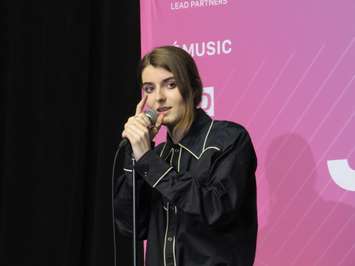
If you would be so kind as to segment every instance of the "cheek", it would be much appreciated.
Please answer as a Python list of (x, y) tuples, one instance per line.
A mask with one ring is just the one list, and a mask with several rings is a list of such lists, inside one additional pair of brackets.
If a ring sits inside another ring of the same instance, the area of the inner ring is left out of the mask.
[(177, 87), (175, 90), (172, 90), (170, 95), (171, 99), (173, 99), (175, 103), (179, 103), (179, 104), (183, 103), (183, 99)]
[(185, 110), (185, 103), (183, 98), (179, 95), (180, 96), (176, 98), (178, 99), (176, 99), (179, 104), (183, 110), (184, 108)]

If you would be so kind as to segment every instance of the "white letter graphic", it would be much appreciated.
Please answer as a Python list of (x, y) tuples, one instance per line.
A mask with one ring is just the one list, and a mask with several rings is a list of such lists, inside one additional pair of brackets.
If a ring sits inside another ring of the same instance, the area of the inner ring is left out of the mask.
[(330, 174), (330, 175), (335, 183), (342, 188), (349, 191), (355, 191), (355, 170), (354, 170), (349, 166), (348, 161), (347, 159), (343, 159), (339, 160), (327, 160), (328, 170)]

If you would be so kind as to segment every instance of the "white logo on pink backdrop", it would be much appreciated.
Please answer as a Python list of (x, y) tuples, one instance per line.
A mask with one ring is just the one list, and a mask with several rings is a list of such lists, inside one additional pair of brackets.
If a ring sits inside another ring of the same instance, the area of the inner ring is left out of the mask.
[(354, 1), (301, 0), (297, 1), (224, 1), (220, 0), (202, 1), (177, 1), (141, 0), (141, 10), (142, 54), (159, 45), (177, 45), (195, 57), (204, 85), (214, 85), (204, 89), (202, 107), (217, 119), (232, 120), (245, 126), (252, 136), (258, 157), (257, 175), (259, 230), (255, 266), (293, 266), (297, 265), (314, 266), (353, 266), (355, 259), (355, 145), (354, 139), (355, 125), (355, 15)]
[(352, 169), (349, 165), (349, 163), (347, 159), (343, 159), (339, 160), (328, 160), (328, 166), (329, 172), (333, 180), (337, 185), (346, 190), (353, 191), (355, 191), (355, 170)]
[(179, 47), (185, 50), (186, 51), (193, 57), (198, 56), (196, 57), (209, 56), (220, 55), (224, 54), (226, 55), (231, 53), (232, 51), (232, 41), (228, 39), (224, 40), (196, 42), (187, 44), (179, 44), (176, 40), (172, 45)]
[(191, 0), (189, 1), (174, 1), (170, 2), (170, 9), (173, 10), (178, 10), (192, 8), (206, 8), (217, 7), (222, 5), (226, 5), (228, 4), (228, 0)]
[(209, 115), (212, 117), (214, 116), (214, 87), (204, 87), (203, 90), (201, 105), (201, 109), (202, 107), (207, 113)]

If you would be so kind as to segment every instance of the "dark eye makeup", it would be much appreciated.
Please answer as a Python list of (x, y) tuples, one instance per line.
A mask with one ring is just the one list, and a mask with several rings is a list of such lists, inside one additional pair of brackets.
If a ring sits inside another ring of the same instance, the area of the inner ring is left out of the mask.
[[(173, 89), (177, 87), (176, 82), (174, 78), (172, 77), (168, 77), (170, 78), (165, 79), (162, 81), (161, 82), (161, 86), (163, 87), (167, 87), (169, 89)], [(155, 85), (152, 83), (145, 83), (144, 85), (143, 83), (142, 89), (145, 93), (149, 93), (148, 94), (153, 92), (155, 88)]]
[(155, 87), (151, 84), (144, 84), (142, 87), (142, 88), (144, 92), (149, 93), (153, 92), (154, 88)]

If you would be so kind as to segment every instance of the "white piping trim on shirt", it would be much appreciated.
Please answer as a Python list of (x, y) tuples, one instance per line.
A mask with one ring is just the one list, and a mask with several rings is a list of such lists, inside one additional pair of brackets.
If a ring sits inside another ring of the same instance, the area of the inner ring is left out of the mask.
[(173, 238), (173, 255), (174, 265), (176, 265), (176, 261), (175, 248), (175, 235)]
[[(206, 150), (205, 148), (203, 152), (204, 152), (209, 149), (214, 149), (220, 151), (220, 148), (215, 146), (211, 146), (207, 147)], [(200, 155), (200, 157), (201, 157), (201, 156)]]
[[(183, 148), (190, 153), (198, 160), (202, 157), (203, 153), (209, 149), (214, 149), (220, 152), (221, 148), (214, 146), (210, 146), (206, 148), (205, 145), (206, 147), (207, 140), (211, 130), (214, 123), (214, 120), (212, 120), (207, 133), (204, 140), (203, 149), (200, 155), (197, 155), (194, 153), (189, 149), (185, 146), (179, 143), (177, 143), (179, 146)], [(161, 152), (160, 153), (160, 157), (162, 157), (164, 151), (167, 143), (165, 143)], [(165, 161), (170, 155), (171, 151), (171, 149), (165, 158)]]
[[(175, 244), (175, 235), (174, 233), (173, 242), (173, 251), (174, 265), (176, 266), (176, 259)], [(178, 207), (174, 206), (175, 213), (175, 217), (177, 214), (177, 208)], [(177, 219), (177, 218), (178, 217), (174, 218)]]
[[(199, 156), (193, 153), (193, 152), (183, 145), (179, 143), (178, 144), (180, 147), (179, 155), (178, 160), (178, 173), (180, 170), (180, 164), (182, 149), (183, 148), (189, 152), (198, 160), (201, 158), (204, 152), (210, 149), (214, 149), (218, 151), (222, 150), (218, 147), (214, 146), (205, 147), (209, 135), (214, 121), (212, 120), (205, 138), (204, 141), (203, 145), (203, 149), (200, 155)], [(167, 207), (163, 206), (163, 209), (167, 211), (166, 216), (167, 216), (166, 231), (165, 230), (164, 245), (163, 251), (164, 259), (164, 266), (166, 266), (166, 245), (167, 235), (169, 223), (169, 202), (167, 202)], [(175, 235), (173, 238), (173, 253), (174, 265), (176, 265), (175, 243)], [(156, 182), (153, 186), (153, 189), (160, 181), (173, 167), (170, 167)], [(166, 160), (169, 156), (172, 151), (172, 155), (170, 159), (170, 165), (172, 165), (172, 162), (174, 154), (174, 150), (172, 147), (165, 159)], [(165, 143), (162, 150), (160, 154), (161, 158), (166, 147), (166, 143)], [(175, 214), (177, 214), (177, 209), (175, 205), (174, 211), (175, 209)]]
[(128, 169), (124, 168), (122, 169), (126, 172), (133, 172), (133, 170), (132, 169)]
[[(166, 215), (167, 219), (166, 223), (166, 227), (164, 241), (163, 253), (164, 257), (164, 266), (166, 266), (166, 245), (167, 235), (169, 224), (169, 202), (167, 202), (167, 207), (163, 206), (163, 208), (167, 211)], [(174, 266), (176, 266), (176, 260), (175, 243), (175, 234), (173, 237), (173, 254)], [(174, 206), (175, 214), (177, 213), (177, 209), (176, 206)]]
[(179, 155), (178, 160), (178, 172), (180, 172), (180, 162), (181, 158), (182, 148), (180, 147)]
[(170, 164), (172, 167), (172, 163), (174, 155), (174, 150), (172, 147), (171, 150), (169, 154), (172, 152), (172, 154), (170, 160)]
[(165, 171), (161, 177), (159, 177), (159, 178), (154, 184), (152, 187), (155, 188), (155, 187), (166, 174), (172, 169), (173, 169), (173, 167), (169, 167), (171, 168), (168, 168), (166, 172)]
[(199, 156), (196, 155), (186, 147), (183, 145), (179, 143), (178, 144), (179, 146), (183, 148), (189, 152), (197, 159), (199, 159)]
[(207, 137), (208, 137), (214, 122), (214, 120), (212, 120), (212, 121), (209, 128), (204, 141), (203, 148), (203, 152), (205, 150), (206, 140), (207, 142)]
[(169, 152), (165, 158), (163, 159), (166, 160), (170, 155), (172, 151), (173, 153), (173, 148), (171, 148)]
[(161, 152), (160, 153), (160, 157), (161, 157), (165, 149), (166, 145), (166, 143), (165, 143)]
[(178, 144), (178, 145), (186, 150), (190, 153), (198, 160), (202, 157), (203, 153), (209, 149), (214, 149), (218, 151), (222, 150), (218, 147), (214, 146), (210, 146), (206, 148), (205, 146), (210, 132), (213, 125), (214, 120), (212, 120), (208, 131), (204, 140), (203, 149), (200, 155), (199, 156), (194, 153), (189, 149), (185, 146), (179, 143)]
[(166, 266), (166, 242), (168, 229), (169, 223), (169, 201), (167, 204), (167, 208), (168, 208), (166, 216), (167, 218), (166, 227), (164, 241), (163, 255), (164, 259), (164, 266)]

